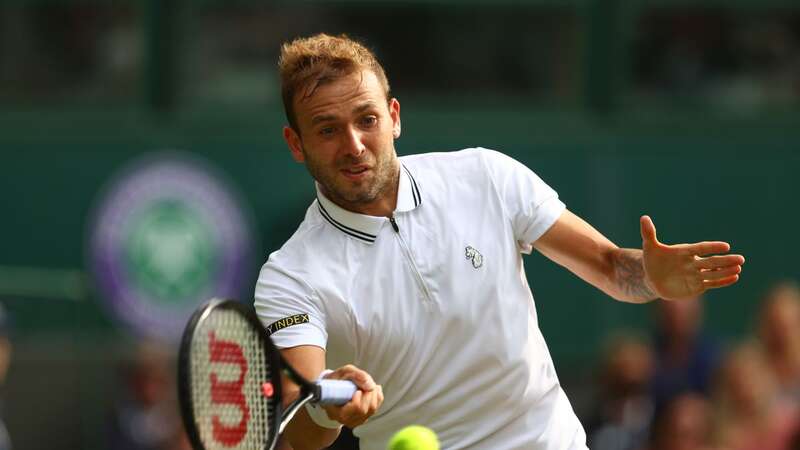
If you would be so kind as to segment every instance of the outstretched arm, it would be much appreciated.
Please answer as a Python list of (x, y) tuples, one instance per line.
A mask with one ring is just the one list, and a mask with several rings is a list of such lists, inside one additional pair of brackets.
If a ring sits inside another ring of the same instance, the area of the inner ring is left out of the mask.
[(649, 217), (643, 215), (641, 222), (643, 249), (624, 249), (618, 247), (590, 225), (567, 210), (547, 232), (532, 245), (546, 256), (617, 300), (638, 303), (646, 302), (659, 297), (670, 300), (694, 297), (708, 289), (726, 286), (736, 282), (744, 260), (742, 255), (700, 256), (728, 252), (731, 246), (723, 242), (704, 242), (693, 244), (666, 245), (657, 241), (655, 228)]

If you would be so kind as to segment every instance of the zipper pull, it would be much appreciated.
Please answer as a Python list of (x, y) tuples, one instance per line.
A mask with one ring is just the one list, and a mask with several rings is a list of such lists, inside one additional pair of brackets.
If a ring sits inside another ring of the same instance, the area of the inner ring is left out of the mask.
[(399, 228), (393, 216), (389, 217), (389, 218), (391, 225), (395, 232), (399, 233)]

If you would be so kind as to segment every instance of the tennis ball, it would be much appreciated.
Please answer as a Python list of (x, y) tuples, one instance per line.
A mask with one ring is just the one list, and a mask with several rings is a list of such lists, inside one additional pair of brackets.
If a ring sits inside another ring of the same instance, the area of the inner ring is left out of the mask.
[(412, 425), (403, 428), (395, 433), (389, 442), (388, 450), (440, 450), (440, 445), (437, 436), (430, 428), (418, 425)]

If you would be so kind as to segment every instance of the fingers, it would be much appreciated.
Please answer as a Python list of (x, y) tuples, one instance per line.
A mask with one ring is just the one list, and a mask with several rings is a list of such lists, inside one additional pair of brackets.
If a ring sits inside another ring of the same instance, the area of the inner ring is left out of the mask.
[(725, 287), (733, 284), (738, 281), (742, 269), (741, 265), (746, 261), (742, 255), (722, 255), (703, 258), (696, 257), (695, 266), (700, 269), (700, 276), (702, 280), (704, 289), (711, 289)]
[(730, 250), (730, 246), (727, 242), (715, 241), (707, 241), (703, 242), (686, 245), (685, 250), (689, 253), (695, 255), (704, 255), (724, 253), (728, 252)]
[(740, 266), (745, 263), (745, 258), (741, 255), (723, 255), (719, 256), (714, 256), (703, 258), (696, 258), (695, 265), (698, 269), (717, 269), (732, 266)]
[(728, 278), (734, 275), (738, 275), (741, 271), (741, 266), (737, 265), (718, 269), (714, 269), (706, 270), (701, 271), (701, 277), (705, 280), (719, 280)]
[(381, 385), (377, 385), (370, 391), (365, 391), (357, 390), (350, 402), (340, 407), (330, 406), (326, 406), (329, 417), (350, 428), (354, 428), (366, 422), (380, 407), (384, 399)]
[(349, 403), (341, 406), (325, 406), (329, 417), (350, 428), (358, 426), (367, 421), (380, 407), (384, 399), (382, 387), (374, 382), (373, 378), (365, 371), (353, 365), (345, 365), (328, 374), (325, 378), (332, 379), (346, 379), (354, 382), (358, 388)]
[(342, 409), (343, 417), (351, 423), (356, 423), (359, 425), (367, 421), (377, 410), (383, 402), (383, 398), (382, 386), (376, 385), (372, 391), (368, 392), (363, 392), (361, 396), (357, 399), (355, 398), (347, 405)]
[(640, 227), (643, 243), (652, 244), (658, 244), (655, 226), (653, 222), (649, 216), (645, 215), (640, 217)]
[(739, 280), (739, 275), (734, 275), (729, 277), (721, 279), (715, 280), (704, 280), (703, 283), (704, 288), (709, 289), (719, 288), (724, 287), (731, 285), (735, 283)]
[(332, 379), (343, 379), (353, 381), (360, 390), (366, 391), (370, 391), (374, 389), (376, 385), (371, 376), (365, 371), (353, 365), (345, 365), (335, 370), (326, 376), (325, 378)]

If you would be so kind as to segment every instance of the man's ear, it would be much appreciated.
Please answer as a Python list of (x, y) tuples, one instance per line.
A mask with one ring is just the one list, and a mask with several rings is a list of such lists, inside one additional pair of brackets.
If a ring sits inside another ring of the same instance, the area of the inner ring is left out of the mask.
[(291, 152), (293, 158), (296, 162), (300, 163), (304, 163), (305, 159), (302, 149), (302, 142), (300, 137), (296, 131), (289, 126), (284, 126), (283, 131), (283, 136)]
[(393, 138), (398, 139), (401, 134), (400, 104), (396, 98), (392, 98), (389, 103), (389, 107), (390, 117), (392, 118), (393, 126)]

